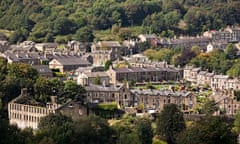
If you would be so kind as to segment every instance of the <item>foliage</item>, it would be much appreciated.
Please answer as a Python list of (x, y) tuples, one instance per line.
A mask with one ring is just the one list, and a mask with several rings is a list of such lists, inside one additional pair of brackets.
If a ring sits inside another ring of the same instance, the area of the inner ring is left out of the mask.
[(78, 84), (74, 81), (69, 80), (65, 82), (64, 89), (64, 94), (65, 98), (70, 98), (75, 100), (79, 100), (83, 102), (86, 91), (81, 85), (76, 85)]
[(160, 115), (157, 120), (157, 131), (156, 129), (157, 134), (161, 136), (166, 139), (166, 140), (169, 144), (173, 144), (176, 143), (176, 139), (178, 134), (183, 130), (184, 130), (186, 126), (185, 127), (185, 122), (183, 117), (183, 113), (178, 109), (177, 105), (173, 104), (165, 104), (163, 110), (160, 114)]
[(235, 118), (234, 123), (234, 131), (238, 133), (239, 135), (240, 131), (240, 111), (237, 111), (237, 112), (234, 117)]
[(83, 118), (83, 119), (79, 121), (74, 124), (74, 135), (72, 138), (73, 143), (88, 144), (100, 144), (105, 143), (110, 144), (114, 144), (115, 142), (114, 138), (115, 134), (114, 130), (110, 127), (109, 126), (106, 120), (101, 118), (97, 116), (91, 115), (91, 116)]
[(97, 106), (99, 109), (108, 110), (112, 111), (117, 109), (117, 104), (115, 103), (111, 103), (107, 104), (98, 104), (98, 106)]
[(5, 120), (0, 119), (0, 132), (1, 130), (0, 137), (0, 143), (3, 144), (17, 144), (15, 143), (22, 144), (32, 144), (33, 142), (33, 134), (31, 130), (24, 130), (22, 131), (19, 129), (14, 125), (9, 125), (9, 123)]
[[(29, 1), (9, 0), (9, 1), (0, 1), (0, 29), (15, 30), (9, 40), (13, 43), (20, 42), (27, 39), (36, 41), (37, 42), (44, 42), (56, 41), (55, 39), (60, 35), (74, 35), (74, 39), (82, 41), (92, 41), (93, 35), (84, 27), (91, 27), (90, 31), (111, 29), (115, 25), (119, 26), (122, 30), (121, 35), (122, 39), (126, 39), (134, 26), (142, 26), (145, 31), (141, 33), (154, 33), (163, 36), (173, 37), (176, 33), (177, 35), (184, 33), (191, 35), (200, 33), (209, 29), (218, 29), (224, 26), (236, 24), (240, 22), (239, 16), (240, 8), (240, 2), (235, 0), (230, 2), (223, 0), (206, 1), (182, 0), (173, 0), (169, 1), (153, 0), (135, 1), (125, 0), (104, 0), (88, 1), (84, 0), (80, 1), (61, 1), (57, 0), (49, 1), (43, 0), (39, 1), (35, 0)], [(186, 27), (180, 27), (179, 22), (184, 20)]]
[(101, 80), (98, 74), (97, 77), (94, 78), (94, 84), (99, 85), (101, 84)]
[(231, 122), (227, 121), (226, 118), (216, 117), (210, 116), (212, 117), (206, 117), (199, 121), (195, 122), (185, 130), (181, 133), (179, 135), (177, 141), (177, 143), (182, 144), (211, 144), (215, 143), (224, 144), (236, 144), (237, 142), (237, 135), (231, 131)]
[(112, 125), (112, 126), (116, 132), (116, 139), (117, 137), (116, 143), (119, 144), (130, 144), (134, 143), (139, 144), (147, 144), (152, 142), (153, 133), (151, 125), (151, 120), (147, 118), (143, 117), (144, 118), (138, 118), (126, 115), (125, 115), (121, 120)]
[(218, 110), (219, 110), (219, 109), (214, 100), (207, 100), (203, 106), (202, 112), (208, 116), (210, 116), (215, 112)]
[(104, 68), (105, 71), (107, 71), (112, 64), (112, 61), (111, 60), (107, 60), (105, 63)]

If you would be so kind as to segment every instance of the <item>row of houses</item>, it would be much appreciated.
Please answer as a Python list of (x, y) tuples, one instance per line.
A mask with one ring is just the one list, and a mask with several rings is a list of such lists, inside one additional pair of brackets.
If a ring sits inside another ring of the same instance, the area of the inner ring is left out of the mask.
[[(143, 112), (150, 112), (148, 111), (156, 112), (160, 112), (165, 104), (173, 103), (178, 105), (180, 109), (184, 112), (191, 112), (196, 106), (196, 97), (192, 92), (178, 91), (178, 92), (166, 90), (145, 90), (139, 89), (131, 90), (123, 84), (119, 85), (110, 85), (106, 86), (102, 85), (94, 85), (92, 84), (85, 87), (86, 91), (86, 101), (92, 104), (105, 103), (116, 103), (120, 109), (125, 110), (125, 109), (140, 110)], [(8, 112), (10, 124), (16, 124), (19, 128), (23, 129), (29, 127), (34, 129), (37, 129), (41, 118), (50, 114), (60, 113), (64, 115), (71, 116), (75, 120), (76, 120), (88, 114), (89, 110), (80, 103), (75, 101), (69, 101), (65, 103), (58, 103), (57, 99), (53, 96), (51, 102), (45, 104), (43, 103), (36, 102), (31, 95), (27, 94), (27, 89), (22, 89), (20, 96), (14, 99), (8, 103)]]
[(184, 80), (192, 82), (193, 84), (200, 85), (207, 85), (211, 87), (214, 91), (229, 90), (233, 89), (234, 90), (239, 90), (240, 88), (240, 82), (238, 78), (233, 78), (227, 75), (221, 75), (215, 74), (213, 71), (212, 73), (205, 71), (201, 71), (201, 68), (195, 68), (192, 66), (187, 66), (184, 68), (184, 72), (183, 76)]

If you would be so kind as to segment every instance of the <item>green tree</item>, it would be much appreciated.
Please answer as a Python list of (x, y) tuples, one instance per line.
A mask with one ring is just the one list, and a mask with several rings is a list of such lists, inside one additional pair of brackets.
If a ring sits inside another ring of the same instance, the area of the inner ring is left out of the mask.
[(141, 119), (137, 119), (136, 126), (137, 131), (136, 129), (136, 131), (138, 135), (139, 139), (141, 142), (141, 144), (152, 144), (153, 132), (153, 128), (152, 130), (151, 123), (152, 123), (150, 119), (146, 118), (139, 118)]
[(35, 97), (36, 99), (46, 103), (49, 99), (49, 97), (51, 93), (51, 85), (48, 79), (47, 79), (43, 77), (39, 77), (36, 81), (33, 86), (34, 90)]
[(76, 40), (83, 42), (93, 42), (94, 38), (93, 32), (91, 28), (89, 27), (83, 27), (79, 29), (78, 29), (74, 37)]
[(86, 90), (80, 85), (76, 85), (78, 84), (74, 81), (69, 80), (65, 82), (64, 89), (64, 94), (65, 98), (70, 98), (74, 100), (79, 100), (83, 102), (85, 93), (86, 93)]
[(238, 49), (237, 48), (232, 45), (234, 44), (228, 44), (226, 47), (225, 52), (227, 56), (228, 59), (235, 59), (237, 54)]
[(240, 75), (240, 64), (238, 60), (234, 65), (233, 63), (233, 66), (227, 71), (227, 75), (235, 77), (239, 77)]
[(52, 138), (55, 144), (71, 143), (73, 135), (72, 120), (72, 119), (67, 117), (60, 114), (51, 114), (47, 116), (40, 119), (40, 121), (39, 126), (38, 124), (39, 129), (36, 134), (36, 140), (40, 142), (44, 142), (42, 141), (47, 138), (50, 143)]
[(194, 122), (186, 129), (178, 135), (177, 143), (182, 144), (217, 144), (215, 143), (222, 144), (237, 144), (237, 136), (236, 134), (232, 132), (232, 129), (231, 122), (227, 121), (226, 118), (216, 117), (210, 116), (212, 117), (206, 117), (200, 120), (201, 121)]
[(113, 129), (109, 126), (107, 121), (104, 119), (100, 117), (93, 115), (84, 118), (74, 124), (74, 135), (72, 138), (73, 143), (87, 144), (104, 144), (102, 143), (111, 144), (115, 144), (115, 140), (114, 139), (115, 133)]
[(94, 84), (99, 85), (101, 84), (101, 80), (98, 74), (97, 76), (94, 80)]
[(53, 32), (58, 35), (58, 34), (60, 35), (64, 35), (69, 34), (75, 32), (76, 28), (76, 24), (71, 20), (65, 17), (60, 17), (56, 19), (54, 23)]
[(183, 114), (178, 108), (176, 104), (165, 104), (163, 110), (160, 114), (160, 115), (157, 120), (157, 127), (156, 131), (158, 135), (162, 136), (169, 144), (173, 144), (176, 143), (176, 139), (178, 134), (183, 130), (184, 130), (186, 126), (185, 123), (183, 116)]
[(136, 128), (136, 118), (131, 116), (125, 115), (121, 120), (114, 124), (112, 126), (116, 132), (116, 136), (117, 140), (116, 139), (116, 144), (137, 144), (141, 143), (139, 136), (141, 131), (139, 128), (139, 133), (137, 133)]
[(204, 114), (208, 115), (206, 116), (211, 116), (212, 114), (218, 110), (219, 110), (219, 109), (214, 100), (207, 100), (203, 106), (202, 110)]
[(104, 68), (105, 71), (107, 71), (112, 64), (112, 61), (111, 60), (107, 60), (105, 63)]

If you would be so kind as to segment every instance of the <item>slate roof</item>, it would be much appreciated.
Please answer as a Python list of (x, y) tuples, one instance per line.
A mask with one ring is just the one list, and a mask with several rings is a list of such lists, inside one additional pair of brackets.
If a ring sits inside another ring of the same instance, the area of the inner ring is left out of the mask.
[(63, 55), (55, 55), (54, 58), (55, 59), (63, 65), (89, 65), (90, 67), (91, 63), (84, 59), (79, 56)]
[(40, 74), (43, 73), (52, 73), (52, 71), (50, 70), (48, 65), (33, 65), (32, 67), (36, 69), (37, 69), (37, 70)]
[(4, 52), (5, 57), (10, 59), (15, 62), (17, 62), (23, 59), (30, 59), (28, 60), (33, 59), (39, 59), (46, 60), (47, 62), (48, 58), (47, 60), (43, 55), (41, 55), (38, 53), (34, 52), (30, 53), (31, 52), (27, 53), (19, 52), (13, 52), (8, 51)]
[(125, 68), (116, 68), (113, 70), (117, 73), (121, 73), (134, 72), (145, 72), (160, 71), (166, 71), (177, 72), (179, 71), (173, 68), (161, 67), (132, 67), (128, 68), (124, 67)]
[(175, 91), (175, 92), (167, 90), (159, 90), (145, 89), (141, 90), (143, 89), (131, 89), (131, 92), (135, 94), (151, 95), (158, 96), (165, 96), (169, 95), (174, 96), (189, 96), (187, 95), (191, 94), (191, 92), (179, 91)]
[(85, 86), (86, 91), (95, 91), (99, 92), (97, 91), (108, 92), (115, 92), (119, 91), (122, 87), (124, 85), (111, 85), (107, 86), (99, 85), (89, 84), (91, 85)]
[(109, 75), (105, 72), (88, 72), (84, 74), (88, 77), (99, 77), (97, 76), (102, 77), (109, 77)]

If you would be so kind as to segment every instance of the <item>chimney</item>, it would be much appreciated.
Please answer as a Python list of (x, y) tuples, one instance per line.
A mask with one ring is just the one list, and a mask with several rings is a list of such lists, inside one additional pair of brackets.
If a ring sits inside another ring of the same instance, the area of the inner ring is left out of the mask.
[(22, 88), (21, 91), (21, 96), (28, 96), (28, 93), (27, 88)]
[(57, 102), (57, 96), (51, 96), (51, 102), (54, 104), (58, 103)]

